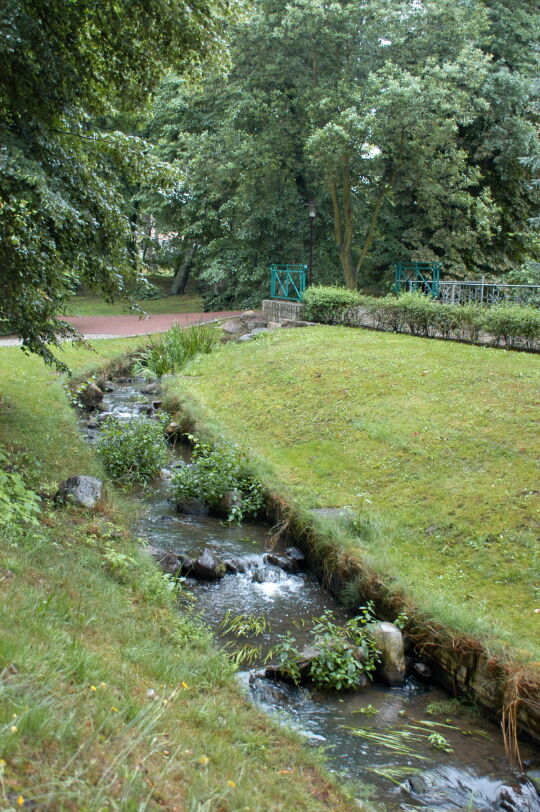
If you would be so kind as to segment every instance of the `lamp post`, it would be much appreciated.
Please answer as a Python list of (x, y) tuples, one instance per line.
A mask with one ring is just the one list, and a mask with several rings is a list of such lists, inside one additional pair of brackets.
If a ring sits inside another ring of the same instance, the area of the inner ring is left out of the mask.
[(313, 258), (314, 236), (314, 224), (316, 216), (316, 202), (312, 199), (307, 203), (308, 209), (308, 214), (310, 225), (310, 248), (309, 255), (308, 278), (307, 284), (311, 287), (313, 272)]

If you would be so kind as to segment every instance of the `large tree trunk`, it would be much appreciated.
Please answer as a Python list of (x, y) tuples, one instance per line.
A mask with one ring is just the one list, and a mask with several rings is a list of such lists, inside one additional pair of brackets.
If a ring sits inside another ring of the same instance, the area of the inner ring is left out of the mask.
[(191, 262), (195, 249), (195, 245), (194, 243), (186, 249), (178, 265), (170, 290), (170, 295), (183, 295), (185, 292), (185, 288), (189, 277), (191, 266)]
[(329, 185), (333, 208), (334, 218), (334, 231), (345, 284), (348, 289), (355, 290), (357, 285), (356, 278), (356, 272), (352, 258), (353, 222), (351, 198), (351, 184), (349, 159), (347, 155), (344, 160), (342, 178), (342, 210), (339, 198), (336, 178), (332, 178)]
[(389, 186), (386, 182), (384, 182), (377, 196), (364, 243), (356, 267), (356, 273), (358, 277), (365, 260), (372, 246), (376, 234), (378, 222), (383, 203), (387, 193)]

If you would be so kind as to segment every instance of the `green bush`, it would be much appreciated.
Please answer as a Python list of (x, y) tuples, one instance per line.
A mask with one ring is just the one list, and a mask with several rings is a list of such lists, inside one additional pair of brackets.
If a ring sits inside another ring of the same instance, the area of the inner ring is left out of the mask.
[(485, 310), (484, 329), (495, 336), (498, 344), (503, 340), (507, 346), (515, 346), (519, 343), (520, 339), (525, 341), (527, 347), (530, 348), (534, 342), (540, 340), (540, 311), (533, 307), (508, 304), (500, 304)]
[(111, 418), (104, 425), (98, 441), (98, 451), (108, 475), (115, 480), (129, 484), (146, 482), (158, 475), (160, 468), (168, 461), (168, 450), (161, 421), (141, 417), (124, 422)]
[(319, 286), (308, 289), (304, 296), (304, 314), (306, 318), (328, 324), (341, 323), (359, 327), (362, 317), (367, 313), (374, 321), (376, 328), (396, 332), (409, 332), (414, 335), (430, 337), (441, 336), (446, 339), (453, 338), (466, 341), (476, 342), (482, 330), (494, 336), (497, 346), (503, 342), (507, 347), (524, 346), (530, 350), (540, 339), (540, 311), (534, 307), (511, 304), (501, 304), (489, 308), (478, 304), (456, 305), (443, 304), (419, 292), (405, 292), (398, 296), (388, 295), (383, 298), (366, 297), (358, 293), (341, 288)]
[(365, 297), (355, 291), (351, 291), (343, 288), (328, 286), (311, 286), (305, 292), (303, 298), (303, 312), (305, 319), (327, 323), (341, 323), (349, 310), (361, 305)]
[(151, 345), (140, 353), (132, 368), (133, 373), (148, 378), (159, 377), (164, 374), (169, 374), (177, 372), (198, 353), (210, 353), (215, 347), (219, 340), (219, 333), (214, 326), (198, 324), (183, 328), (175, 323), (169, 330), (160, 337), (156, 344)]
[(211, 446), (190, 435), (187, 435), (193, 444), (193, 461), (191, 465), (179, 468), (174, 472), (172, 482), (174, 494), (177, 499), (200, 498), (210, 506), (217, 506), (228, 491), (237, 491), (240, 497), (238, 504), (232, 506), (227, 517), (229, 522), (241, 522), (245, 517), (257, 515), (263, 505), (263, 485), (253, 473), (246, 455), (233, 445), (219, 445)]

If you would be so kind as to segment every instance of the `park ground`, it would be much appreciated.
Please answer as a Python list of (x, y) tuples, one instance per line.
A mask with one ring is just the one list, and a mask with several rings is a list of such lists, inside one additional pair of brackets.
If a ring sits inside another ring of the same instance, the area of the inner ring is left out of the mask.
[[(0, 551), (0, 807), (5, 811), (23, 808), (59, 810), (125, 810), (162, 809), (179, 812), (251, 810), (320, 812), (351, 809), (351, 801), (321, 769), (318, 755), (305, 750), (299, 738), (280, 729), (250, 705), (235, 682), (235, 669), (183, 602), (179, 605), (130, 531), (136, 508), (127, 495), (109, 488), (106, 504), (98, 511), (56, 506), (50, 499), (62, 479), (78, 473), (104, 476), (97, 459), (79, 434), (62, 378), (38, 358), (25, 356), (19, 348), (0, 348), (0, 445), (9, 453), (9, 468), (21, 473), (29, 486), (42, 493), (44, 500), (39, 525), (25, 530), (13, 528)], [(141, 338), (96, 342), (94, 348), (76, 349), (66, 344), (58, 353), (77, 375), (85, 377), (141, 343)]]
[(308, 508), (350, 506), (357, 514), (357, 527), (364, 531), (346, 539), (347, 553), (371, 565), (394, 589), (404, 591), (425, 613), (461, 633), (475, 636), (512, 657), (529, 663), (540, 660), (540, 601), (538, 408), (540, 360), (537, 356), (427, 339), (339, 327), (318, 326), (307, 329), (275, 331), (247, 344), (229, 344), (214, 355), (196, 358), (168, 390), (195, 413), (203, 427), (206, 423), (244, 446), (265, 468), (268, 483), (295, 504)]

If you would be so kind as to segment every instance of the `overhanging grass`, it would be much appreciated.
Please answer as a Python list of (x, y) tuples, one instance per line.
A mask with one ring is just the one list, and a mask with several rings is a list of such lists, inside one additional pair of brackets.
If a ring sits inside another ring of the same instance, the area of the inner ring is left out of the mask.
[(246, 345), (229, 345), (217, 354), (196, 360), (171, 388), (171, 395), (188, 390), (199, 403), (205, 416), (216, 419), (229, 434), (265, 459), (277, 477), (304, 507), (349, 506), (384, 528), (381, 532), (347, 542), (422, 605), (467, 633), (491, 630), (492, 643), (512, 642), (521, 659), (538, 659), (540, 564), (538, 546), (538, 442), (536, 416), (540, 363), (537, 357), (442, 342), (335, 327), (318, 327), (307, 330), (281, 331)]
[[(315, 756), (304, 751), (295, 736), (285, 734), (248, 704), (235, 684), (233, 669), (184, 605), (179, 608), (156, 580), (155, 568), (139, 551), (123, 522), (135, 506), (110, 492), (105, 507), (93, 512), (72, 508), (56, 508), (46, 501), (40, 526), (35, 532), (9, 533), (0, 544), (0, 804), (10, 809), (34, 803), (42, 809), (89, 810), (222, 810), (256, 809), (297, 810), (350, 809), (350, 802), (320, 773)], [(35, 358), (27, 358), (17, 348), (0, 350), (0, 441), (13, 452), (15, 461), (34, 487), (53, 492), (57, 481), (74, 473), (103, 474), (97, 462), (76, 431), (75, 418), (57, 375)], [(65, 346), (60, 353), (78, 375), (88, 374), (97, 366), (140, 343), (140, 339), (95, 342), (98, 355)]]

